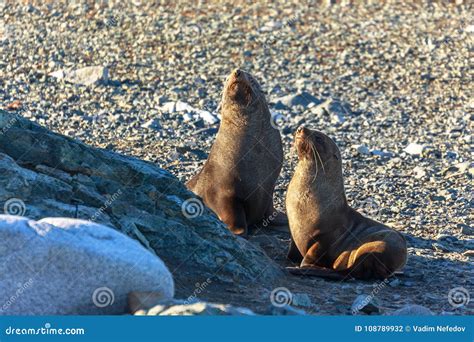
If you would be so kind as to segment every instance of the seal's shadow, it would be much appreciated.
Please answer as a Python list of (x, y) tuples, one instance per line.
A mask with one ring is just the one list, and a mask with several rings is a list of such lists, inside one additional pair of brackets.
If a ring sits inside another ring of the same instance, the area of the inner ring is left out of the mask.
[[(446, 276), (446, 281), (444, 285), (460, 283), (468, 283), (473, 284), (473, 280), (468, 275), (472, 273), (469, 262), (456, 259), (449, 253), (436, 251), (432, 244), (437, 244), (437, 240), (429, 239), (416, 236), (408, 233), (404, 233), (407, 242), (408, 252), (408, 258), (406, 266), (402, 270), (403, 273), (396, 276), (402, 279), (411, 286), (413, 282), (419, 285), (433, 281), (439, 282), (440, 277)], [(249, 241), (261, 247), (269, 257), (282, 267), (297, 266), (286, 258), (290, 242), (290, 233), (284, 229), (271, 227), (254, 226), (249, 232)]]

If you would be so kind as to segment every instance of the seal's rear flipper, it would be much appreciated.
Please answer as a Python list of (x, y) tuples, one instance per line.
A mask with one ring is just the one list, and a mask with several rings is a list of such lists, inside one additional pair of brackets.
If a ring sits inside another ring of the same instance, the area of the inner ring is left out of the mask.
[(289, 272), (294, 275), (307, 276), (311, 276), (335, 280), (347, 280), (353, 278), (348, 275), (341, 272), (335, 271), (331, 269), (321, 267), (313, 266), (306, 266), (304, 267), (285, 267)]

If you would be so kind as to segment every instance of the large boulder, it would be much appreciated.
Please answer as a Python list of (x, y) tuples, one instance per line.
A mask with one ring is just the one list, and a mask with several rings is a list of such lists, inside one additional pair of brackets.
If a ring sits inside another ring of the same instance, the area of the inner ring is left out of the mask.
[(150, 163), (108, 151), (91, 147), (73, 139), (55, 133), (21, 117), (0, 110), (0, 204), (0, 214), (3, 207), (8, 214), (19, 214), (34, 219), (45, 217), (70, 217), (94, 221), (114, 228), (137, 240), (164, 261), (172, 273), (176, 283), (178, 294), (188, 296), (189, 288), (180, 293), (180, 289), (209, 278), (213, 281), (236, 284), (254, 282), (261, 284), (270, 283), (282, 274), (278, 266), (264, 254), (260, 248), (239, 237), (234, 236), (217, 217), (174, 176)]
[(164, 300), (173, 298), (174, 292), (174, 283), (170, 273), (162, 261), (134, 240), (109, 227), (86, 221), (63, 218), (48, 218), (36, 221), (16, 216), (0, 215), (0, 273), (4, 276), (0, 277), (0, 292), (5, 301), (0, 308), (0, 314), (11, 315), (115, 314), (125, 314), (128, 310), (127, 298), (131, 291), (152, 291)]

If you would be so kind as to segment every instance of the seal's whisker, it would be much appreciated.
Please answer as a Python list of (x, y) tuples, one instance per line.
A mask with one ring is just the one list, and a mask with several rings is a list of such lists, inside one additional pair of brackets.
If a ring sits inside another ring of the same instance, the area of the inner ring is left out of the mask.
[(315, 180), (317, 176), (318, 172), (318, 165), (316, 161), (316, 150), (314, 144), (310, 141), (305, 142), (307, 143), (313, 154), (313, 155), (315, 162), (315, 168), (316, 166), (315, 174), (311, 182), (313, 183)]
[(325, 172), (325, 170), (324, 165), (320, 156), (319, 152), (318, 152), (316, 147), (314, 147), (317, 155), (322, 167), (324, 174)]

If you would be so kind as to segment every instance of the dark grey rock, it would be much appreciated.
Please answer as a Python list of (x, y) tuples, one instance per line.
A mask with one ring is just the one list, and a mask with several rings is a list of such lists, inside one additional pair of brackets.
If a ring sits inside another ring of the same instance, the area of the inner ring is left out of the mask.
[(295, 94), (287, 95), (283, 97), (276, 99), (273, 108), (277, 110), (288, 109), (294, 106), (301, 106), (306, 107), (312, 103), (316, 104), (320, 104), (322, 101), (318, 99), (309, 93), (305, 91)]
[[(278, 266), (264, 254), (262, 250), (239, 237), (234, 236), (216, 216), (208, 209), (170, 173), (147, 162), (117, 154), (110, 151), (93, 148), (70, 138), (56, 134), (38, 125), (4, 111), (0, 111), (0, 144), (0, 205), (13, 197), (25, 202), (25, 216), (35, 219), (51, 216), (75, 217), (108, 225), (141, 242), (144, 246), (164, 260), (177, 281), (184, 282), (205, 277), (213, 277), (218, 281), (239, 283), (253, 281), (263, 284), (274, 279), (282, 274)], [(47, 170), (43, 174), (37, 170)]]

